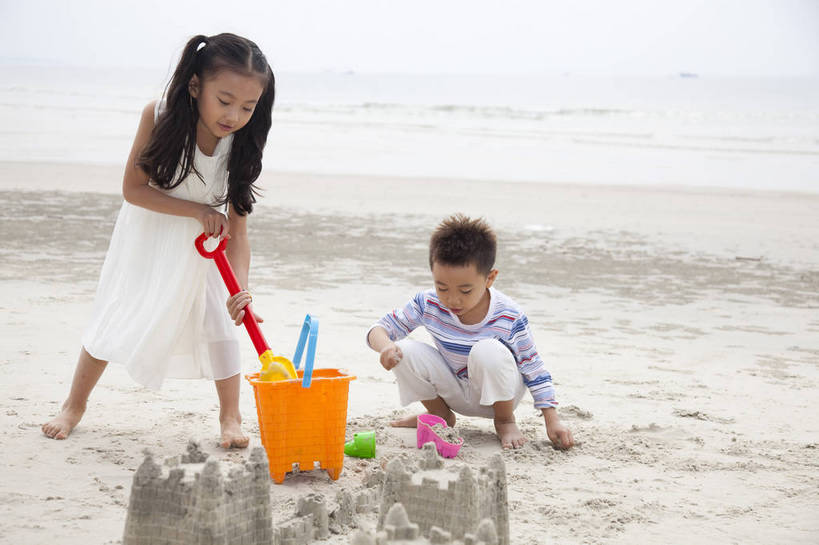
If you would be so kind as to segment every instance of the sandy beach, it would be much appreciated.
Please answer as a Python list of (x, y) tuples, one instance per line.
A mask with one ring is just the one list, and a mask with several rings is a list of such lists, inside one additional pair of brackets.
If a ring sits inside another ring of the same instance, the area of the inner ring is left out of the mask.
[[(251, 286), (266, 335), (275, 352), (292, 353), (304, 313), (321, 318), (316, 366), (347, 369), (358, 378), (350, 386), (347, 433), (376, 429), (379, 449), (375, 460), (347, 459), (341, 478), (333, 483), (323, 472), (302, 473), (273, 488), (274, 522), (291, 515), (297, 497), (312, 491), (331, 496), (340, 488), (360, 488), (366, 469), (415, 450), (414, 431), (388, 428), (389, 417), (422, 407), (399, 408), (393, 379), (363, 342), (366, 330), (379, 317), (431, 283), (426, 263), (428, 234), (443, 216), (456, 212), (487, 217), (500, 237), (497, 288), (516, 299), (527, 312), (538, 347), (555, 381), (561, 415), (579, 444), (568, 452), (553, 450), (528, 394), (515, 414), (530, 442), (522, 449), (502, 452), (507, 465), (512, 543), (561, 544), (612, 543), (816, 543), (819, 527), (819, 428), (816, 405), (819, 382), (819, 194), (755, 192), (641, 186), (629, 187), (264, 172), (261, 179), (265, 193), (249, 222), (253, 254)], [(147, 447), (160, 459), (181, 454), (192, 437), (213, 457), (236, 461), (248, 453), (217, 448), (218, 409), (214, 386), (206, 381), (167, 381), (161, 392), (142, 389), (116, 364), (110, 365), (93, 394), (84, 420), (67, 441), (48, 440), (40, 431), (67, 394), (100, 268), (120, 203), (120, 167), (0, 161), (0, 258), (0, 391), (5, 451), (0, 467), (0, 544), (121, 544), (132, 477)], [(462, 417), (457, 425), (467, 444), (454, 462), (479, 466), (501, 449), (489, 421)], [(252, 445), (260, 444), (252, 392), (243, 384), (241, 405)], [(243, 371), (255, 372), (258, 361), (243, 331)], [(348, 544), (348, 535), (333, 535), (325, 544)]]

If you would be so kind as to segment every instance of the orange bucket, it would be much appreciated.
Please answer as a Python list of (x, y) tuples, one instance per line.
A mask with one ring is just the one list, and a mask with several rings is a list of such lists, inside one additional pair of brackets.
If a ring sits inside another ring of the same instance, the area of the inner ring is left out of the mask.
[(267, 454), (271, 477), (278, 484), (282, 483), (287, 473), (293, 470), (293, 464), (298, 463), (301, 471), (313, 470), (317, 461), (332, 479), (337, 481), (343, 468), (349, 383), (356, 378), (339, 369), (312, 369), (318, 321), (307, 315), (294, 359), (294, 364), (298, 369), (300, 357), (309, 332), (311, 341), (304, 370), (297, 370), (298, 379), (272, 381), (259, 381), (259, 372), (245, 377), (253, 387), (262, 442)]

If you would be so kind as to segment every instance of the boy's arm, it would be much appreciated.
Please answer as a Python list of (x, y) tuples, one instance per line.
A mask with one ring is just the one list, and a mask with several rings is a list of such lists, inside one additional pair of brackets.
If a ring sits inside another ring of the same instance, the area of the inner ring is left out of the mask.
[(525, 383), (532, 393), (536, 408), (540, 409), (543, 415), (548, 437), (556, 447), (566, 449), (571, 447), (574, 443), (571, 431), (561, 423), (557, 410), (552, 379), (537, 351), (531, 332), (528, 326), (528, 319), (522, 313), (512, 328), (512, 334), (509, 342)]
[(366, 337), (368, 345), (374, 350), (380, 353), (380, 360), (385, 369), (390, 370), (400, 362), (402, 355), (400, 349), (393, 343), (407, 335), (422, 324), (422, 320), (425, 296), (424, 292), (416, 294), (403, 308), (396, 309), (384, 316), (374, 325), (369, 330)]
[(375, 351), (380, 353), (380, 361), (382, 365), (386, 370), (390, 370), (398, 364), (402, 357), (401, 351), (390, 338), (386, 330), (380, 326), (374, 326), (368, 334), (367, 339), (369, 346)]
[(380, 353), (384, 348), (394, 344), (387, 332), (383, 327), (376, 325), (369, 332), (367, 338), (368, 345), (375, 351)]
[(512, 325), (507, 343), (513, 354), (519, 370), (534, 399), (536, 409), (555, 408), (557, 404), (552, 382), (552, 378), (538, 352), (529, 328), (527, 318), (522, 312)]

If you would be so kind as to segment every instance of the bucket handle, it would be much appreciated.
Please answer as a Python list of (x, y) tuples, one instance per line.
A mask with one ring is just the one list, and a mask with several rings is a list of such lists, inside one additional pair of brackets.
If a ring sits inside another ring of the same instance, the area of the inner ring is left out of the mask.
[(301, 357), (307, 343), (307, 353), (305, 359), (305, 366), (303, 376), (302, 387), (306, 388), (310, 387), (312, 377), (316, 348), (319, 320), (315, 317), (307, 314), (304, 321), (294, 356), (293, 361), (295, 369), (299, 368)]

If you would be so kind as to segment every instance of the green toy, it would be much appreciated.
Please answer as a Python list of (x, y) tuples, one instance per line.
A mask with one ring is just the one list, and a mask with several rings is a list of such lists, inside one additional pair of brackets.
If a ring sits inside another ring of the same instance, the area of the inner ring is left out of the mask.
[(346, 455), (360, 458), (374, 458), (376, 445), (375, 438), (375, 431), (366, 431), (368, 432), (355, 433), (352, 441), (345, 443), (344, 452)]

